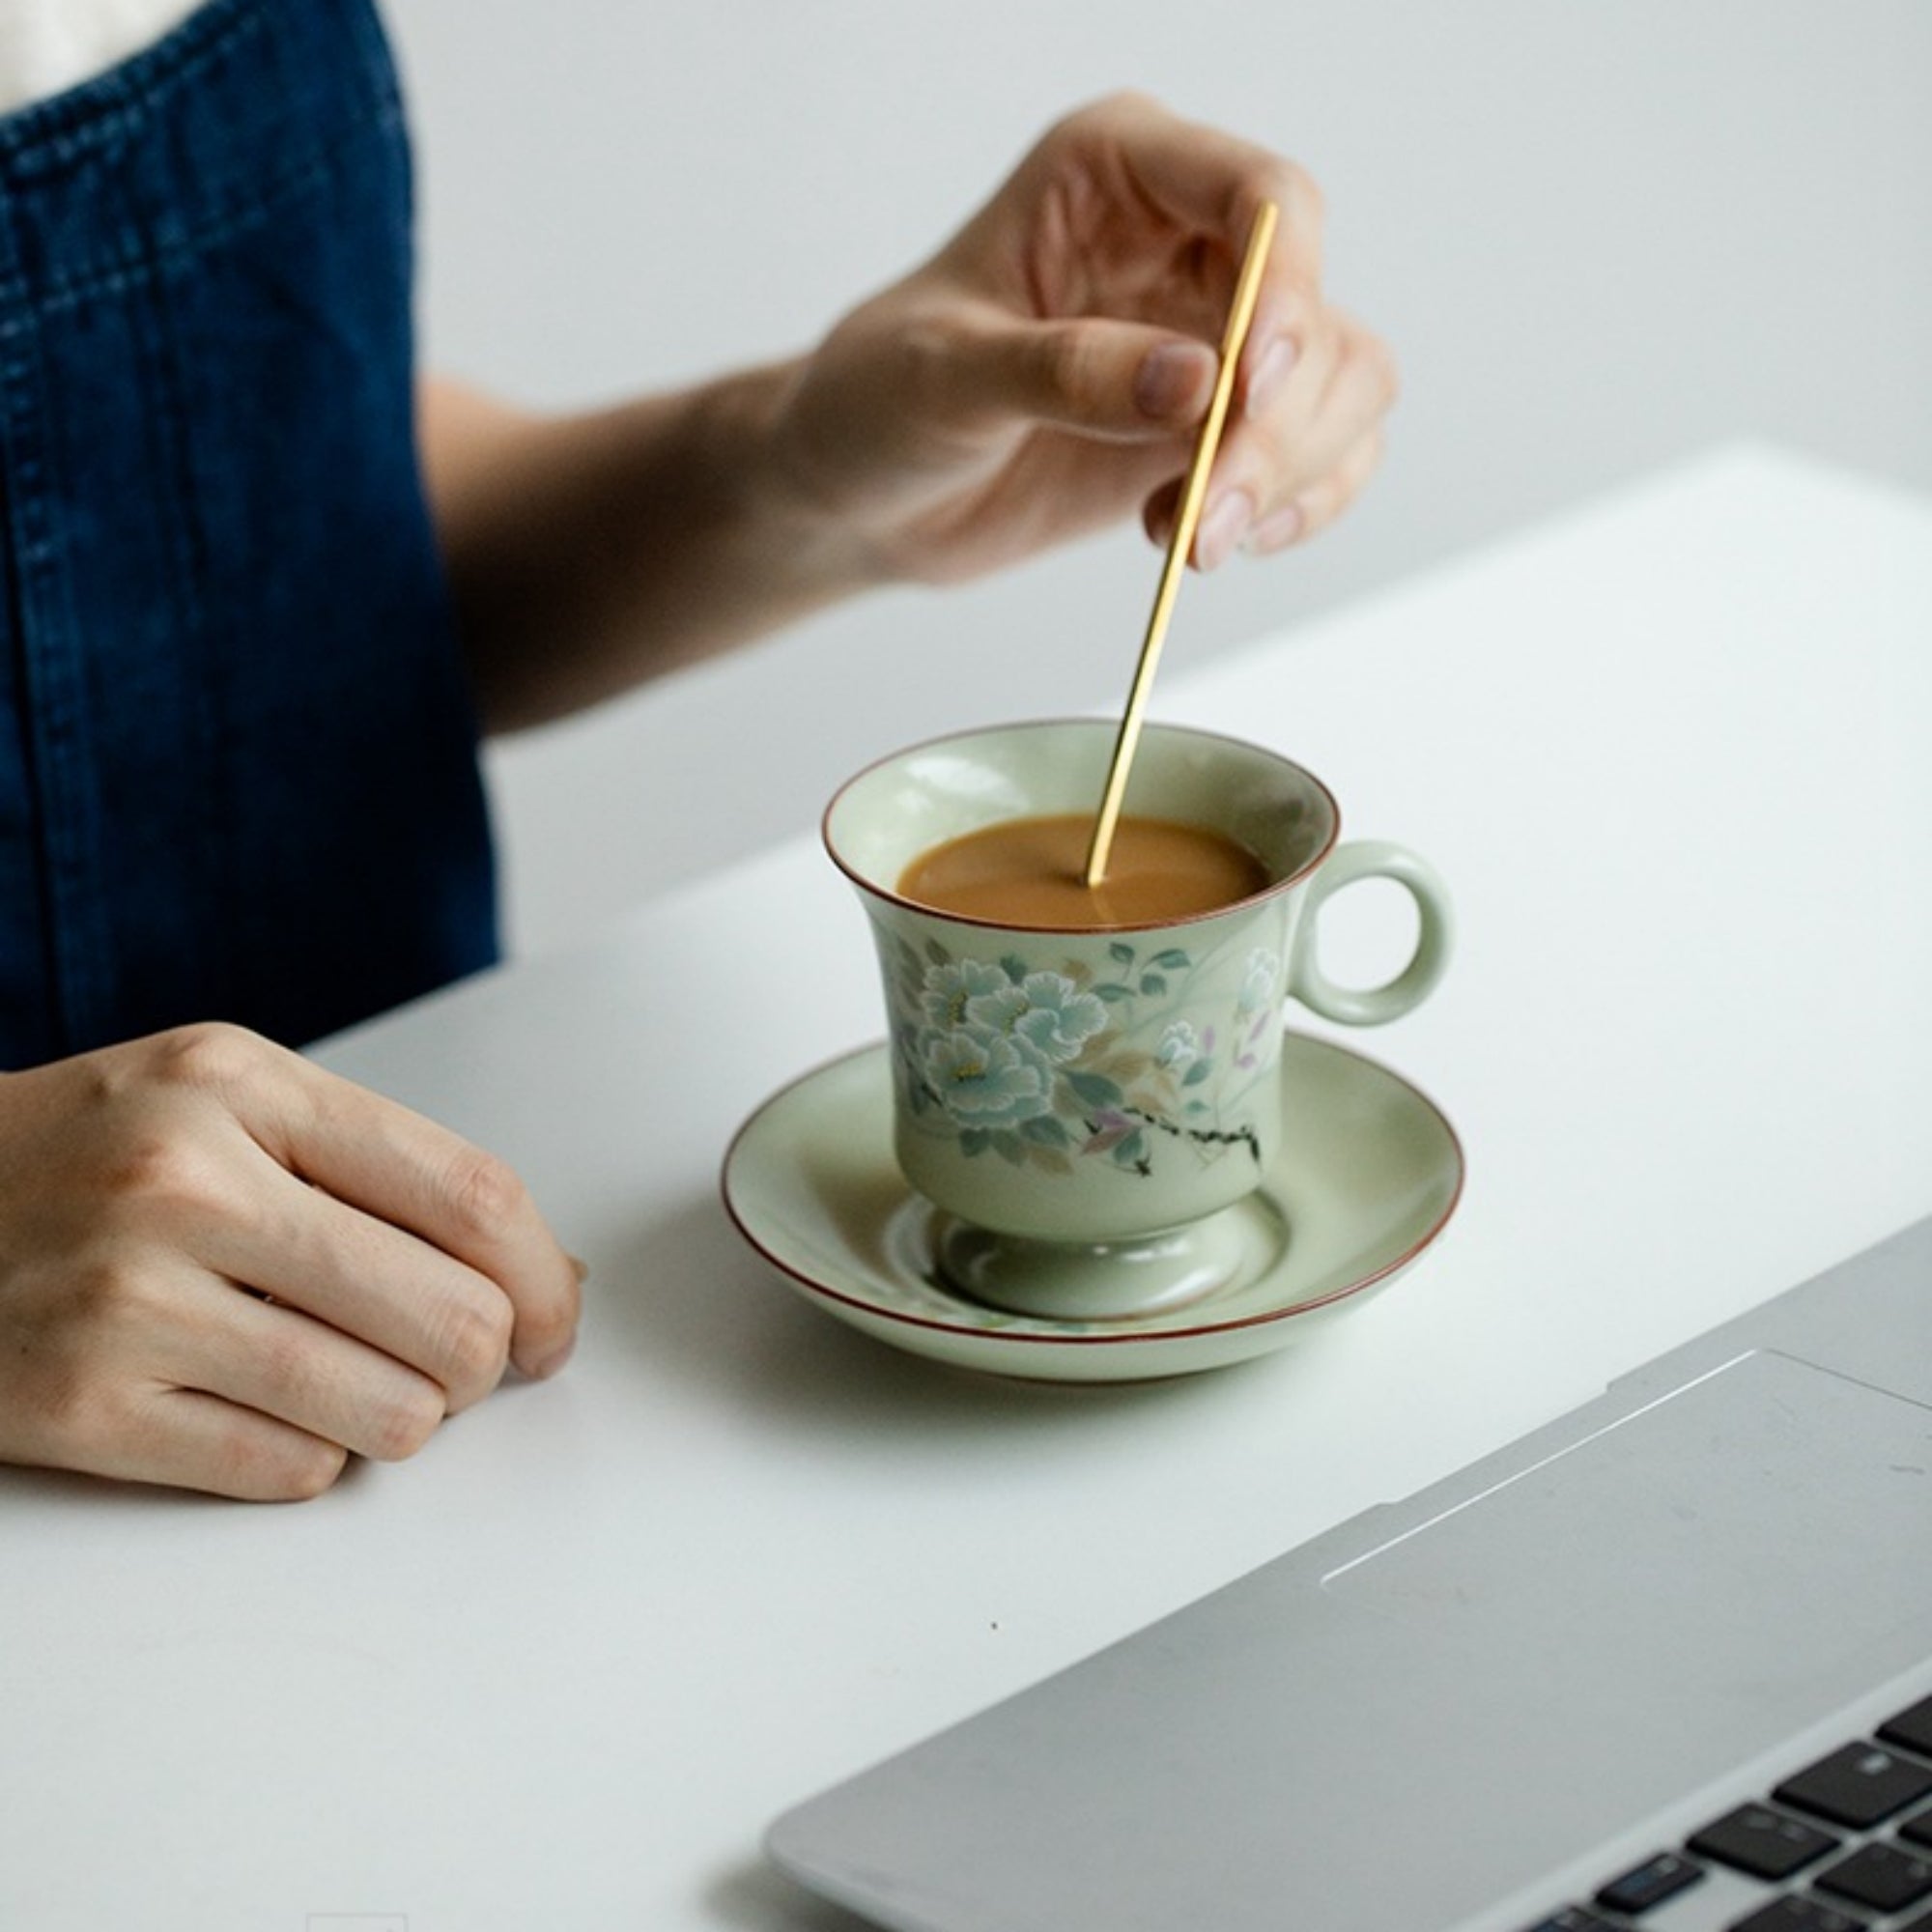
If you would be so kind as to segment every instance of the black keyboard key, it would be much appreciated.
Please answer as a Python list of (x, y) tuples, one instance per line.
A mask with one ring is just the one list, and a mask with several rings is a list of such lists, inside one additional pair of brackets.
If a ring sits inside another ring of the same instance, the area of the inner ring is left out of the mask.
[(1734, 1922), (1727, 1932), (1866, 1932), (1865, 1921), (1817, 1900), (1801, 1896), (1791, 1896), (1779, 1899)]
[(1688, 1841), (1690, 1851), (1756, 1877), (1772, 1881), (1784, 1878), (1838, 1847), (1840, 1840), (1831, 1833), (1762, 1804), (1747, 1804), (1704, 1828)]
[(1830, 1754), (1778, 1786), (1773, 1794), (1778, 1801), (1855, 1830), (1871, 1827), (1932, 1791), (1932, 1769), (1872, 1744), (1853, 1744)]
[(1884, 1914), (1900, 1912), (1932, 1894), (1932, 1863), (1896, 1845), (1879, 1841), (1868, 1844), (1816, 1875), (1815, 1887)]
[(1569, 1907), (1528, 1928), (1525, 1932), (1619, 1932), (1619, 1928), (1610, 1920), (1585, 1907)]
[(1918, 1845), (1932, 1847), (1932, 1809), (1927, 1809), (1901, 1823), (1896, 1829), (1900, 1836)]
[(1634, 1917), (1688, 1889), (1702, 1879), (1703, 1871), (1696, 1863), (1672, 1852), (1659, 1855), (1598, 1890), (1594, 1902), (1609, 1911)]
[(1896, 1745), (1932, 1758), (1932, 1696), (1928, 1696), (1895, 1716), (1879, 1727), (1878, 1736), (1884, 1742)]
[(1918, 1916), (1896, 1928), (1896, 1932), (1932, 1932), (1932, 1911)]

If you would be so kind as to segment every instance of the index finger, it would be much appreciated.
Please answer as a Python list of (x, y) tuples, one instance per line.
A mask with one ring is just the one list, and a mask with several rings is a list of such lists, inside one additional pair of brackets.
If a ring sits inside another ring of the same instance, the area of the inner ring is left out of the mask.
[(1307, 172), (1290, 158), (1207, 125), (1185, 121), (1146, 97), (1128, 94), (1103, 101), (1070, 124), (1087, 137), (1117, 146), (1118, 160), (1135, 185), (1169, 217), (1223, 242), (1237, 266), (1261, 203), (1274, 201), (1281, 216), (1250, 338), (1249, 366), (1321, 286), (1323, 214), (1321, 191)]
[(254, 1091), (236, 1110), (242, 1124), (271, 1158), (346, 1205), (408, 1231), (483, 1274), (498, 1286), (513, 1307), (511, 1359), (524, 1373), (541, 1376), (560, 1366), (575, 1334), (581, 1307), (580, 1270), (549, 1228), (521, 1178), (500, 1158), (399, 1103), (290, 1054), (291, 1078)]

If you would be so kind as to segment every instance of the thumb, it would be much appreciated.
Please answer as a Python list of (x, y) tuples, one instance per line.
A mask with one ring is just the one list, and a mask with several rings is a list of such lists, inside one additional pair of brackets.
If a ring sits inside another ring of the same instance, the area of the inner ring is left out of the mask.
[(1218, 356), (1206, 343), (1162, 328), (1098, 318), (1079, 318), (1042, 322), (1005, 322), (961, 345), (960, 399), (991, 413), (1022, 415), (1100, 438), (1142, 440), (1167, 437), (1194, 426), (1208, 406), (1218, 368)]

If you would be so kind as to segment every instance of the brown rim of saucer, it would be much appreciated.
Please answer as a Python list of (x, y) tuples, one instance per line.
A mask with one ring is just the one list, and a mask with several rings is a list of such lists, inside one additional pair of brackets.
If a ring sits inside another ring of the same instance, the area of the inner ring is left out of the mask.
[[(1455, 1179), (1446, 1202), (1422, 1236), (1401, 1254), (1368, 1274), (1327, 1293), (1257, 1314), (1182, 1327), (1119, 1332), (1058, 1333), (998, 1329), (895, 1310), (830, 1287), (779, 1258), (750, 1228), (731, 1198), (728, 1177), (738, 1147), (765, 1111), (792, 1090), (842, 1064), (891, 1047), (888, 1040), (876, 1040), (833, 1056), (788, 1081), (761, 1101), (734, 1131), (718, 1173), (718, 1189), (726, 1215), (740, 1236), (762, 1260), (813, 1295), (835, 1301), (879, 1321), (972, 1339), (1074, 1348), (1146, 1345), (1205, 1337), (1276, 1323), (1333, 1305), (1375, 1287), (1412, 1264), (1439, 1238), (1459, 1208), (1467, 1180), (1466, 1151), (1454, 1124), (1423, 1089), (1378, 1061), (1316, 1035), (1295, 1034), (1297, 1041), (1361, 1061), (1410, 1093), (1440, 1122), (1455, 1157)], [(1052, 1318), (1016, 1317), (1045, 1322)]]
[(1257, 751), (1301, 776), (1327, 804), (1330, 815), (1329, 836), (1317, 852), (1294, 872), (1256, 892), (1211, 911), (1121, 924), (1024, 924), (939, 909), (904, 895), (861, 874), (841, 857), (831, 838), (830, 819), (846, 794), (868, 776), (898, 759), (962, 740), (1019, 730), (1090, 726), (1104, 733), (1115, 729), (1114, 722), (1102, 717), (1064, 717), (971, 726), (917, 742), (882, 755), (847, 778), (834, 792), (820, 816), (820, 841), (831, 862), (862, 892), (878, 900), (928, 917), (963, 925), (1001, 930), (1066, 935), (1150, 932), (1197, 923), (1257, 905), (1304, 882), (1336, 848), (1342, 832), (1339, 803), (1325, 782), (1297, 761), (1232, 734), (1170, 721), (1150, 721), (1147, 732), (1170, 732)]

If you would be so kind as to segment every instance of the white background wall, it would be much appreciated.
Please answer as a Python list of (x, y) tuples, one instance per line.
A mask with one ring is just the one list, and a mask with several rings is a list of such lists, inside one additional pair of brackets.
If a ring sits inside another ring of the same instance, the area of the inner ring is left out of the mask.
[[(1395, 345), (1406, 381), (1383, 473), (1348, 522), (1303, 552), (1189, 582), (1176, 614), (1164, 675), (1720, 438), (1755, 434), (1932, 491), (1932, 7), (1921, 0), (1337, 0), (1262, 6), (1258, 0), (985, 0), (945, 9), (906, 0), (386, 0), (415, 111), (423, 198), (423, 336), (433, 362), (528, 401), (564, 406), (690, 378), (807, 344), (846, 303), (923, 256), (985, 194), (1048, 120), (1093, 94), (1129, 84), (1297, 156), (1327, 193), (1329, 286)], [(1137, 532), (1122, 531), (963, 591), (885, 594), (491, 754), (517, 948), (543, 949), (589, 934), (641, 895), (813, 823), (826, 792), (858, 763), (909, 739), (988, 719), (1116, 705), (1130, 668), (1159, 560)], [(1265, 729), (1292, 750), (1292, 720)]]

